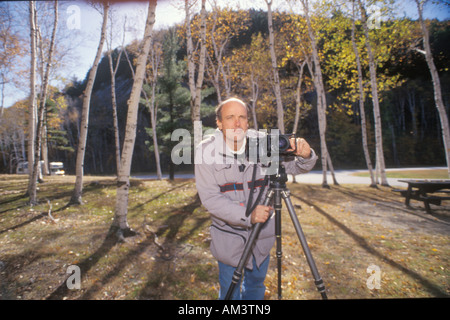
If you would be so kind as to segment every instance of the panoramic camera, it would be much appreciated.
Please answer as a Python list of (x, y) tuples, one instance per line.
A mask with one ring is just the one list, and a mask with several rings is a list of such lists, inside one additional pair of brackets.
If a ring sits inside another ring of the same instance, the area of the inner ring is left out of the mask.
[(247, 160), (254, 162), (268, 162), (272, 161), (276, 157), (293, 155), (296, 150), (291, 148), (290, 139), (295, 138), (295, 134), (280, 134), (278, 129), (272, 129), (270, 133), (264, 134), (259, 135), (255, 137), (247, 137), (246, 152)]

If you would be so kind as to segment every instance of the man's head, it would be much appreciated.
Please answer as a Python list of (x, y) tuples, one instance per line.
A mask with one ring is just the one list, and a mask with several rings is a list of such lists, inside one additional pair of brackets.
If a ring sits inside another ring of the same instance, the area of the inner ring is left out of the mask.
[(228, 145), (233, 147), (236, 152), (240, 147), (245, 138), (248, 127), (247, 105), (241, 100), (236, 98), (231, 98), (222, 102), (216, 109), (216, 119), (217, 127), (221, 130)]

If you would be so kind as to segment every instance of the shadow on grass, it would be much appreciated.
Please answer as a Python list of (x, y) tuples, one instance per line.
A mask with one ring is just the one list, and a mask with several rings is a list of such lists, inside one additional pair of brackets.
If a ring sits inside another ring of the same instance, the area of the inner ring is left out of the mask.
[[(167, 225), (169, 230), (161, 247), (168, 248), (173, 247), (174, 243), (182, 243), (188, 238), (210, 218), (208, 217), (198, 219), (196, 223), (188, 233), (181, 237), (177, 237), (179, 231), (187, 217), (191, 216), (195, 209), (201, 206), (199, 198), (194, 198), (192, 202), (172, 212), (162, 224)], [(93, 299), (98, 291), (102, 290), (102, 288), (118, 276), (128, 265), (132, 263), (151, 246), (154, 245), (154, 238), (148, 236), (143, 242), (139, 243), (112, 266), (112, 269), (85, 291), (78, 299), (83, 300)], [(101, 246), (91, 255), (76, 265), (80, 268), (80, 273), (82, 278), (87, 275), (89, 270), (93, 268), (99, 261), (103, 257), (118, 243), (116, 235), (111, 227)], [(69, 274), (60, 286), (45, 299), (50, 300), (60, 300), (71, 295), (71, 291), (67, 286), (66, 282), (70, 275)], [(148, 293), (155, 284), (153, 280), (148, 280), (148, 282), (143, 290), (139, 294), (139, 299), (149, 299)], [(168, 271), (164, 265), (156, 263), (153, 269), (146, 273), (151, 276), (155, 274)]]
[(376, 257), (381, 259), (391, 266), (406, 274), (415, 279), (423, 285), (425, 289), (433, 295), (437, 297), (447, 297), (447, 294), (440, 288), (434, 284), (417, 273), (405, 267), (391, 259), (372, 247), (365, 239), (354, 232), (346, 226), (322, 209), (315, 203), (311, 201), (305, 199), (297, 195), (293, 195), (294, 197), (303, 202), (309, 206), (314, 208), (317, 212), (321, 214), (333, 224), (339, 228), (346, 234), (352, 238), (359, 246), (370, 254)]
[[(10, 227), (0, 230), (0, 235), (6, 232), (18, 229), (38, 220), (44, 217), (48, 216), (48, 212), (42, 212), (27, 220)], [(0, 203), (0, 204), (13, 203), (11, 202), (22, 200), (23, 203), (18, 203), (15, 207), (6, 209), (0, 212), (0, 213), (5, 213), (9, 211), (13, 211), (29, 206), (29, 202), (25, 200), (29, 197), (26, 195), (20, 195), (7, 200)], [(73, 190), (68, 191), (58, 192), (48, 196), (41, 196), (41, 201), (52, 201), (59, 200), (61, 201), (69, 197), (73, 194)], [(95, 183), (90, 183), (84, 187), (84, 193), (91, 192), (102, 187), (102, 185)], [(72, 206), (77, 206), (77, 204), (70, 203), (70, 200), (67, 204), (55, 210), (52, 210), (52, 213), (60, 212)]]
[[(450, 216), (441, 214), (434, 211), (431, 213), (427, 213), (424, 207), (414, 208), (410, 206), (408, 207), (404, 204), (404, 200), (402, 199), (403, 203), (394, 199), (390, 199), (388, 195), (385, 197), (378, 197), (374, 195), (370, 195), (366, 193), (363, 194), (352, 191), (352, 189), (344, 187), (334, 189), (341, 193), (354, 199), (361, 201), (368, 202), (368, 200), (372, 201), (377, 204), (377, 206), (383, 207), (392, 210), (400, 211), (406, 214), (410, 214), (422, 219), (426, 220), (430, 223), (438, 223), (446, 225), (450, 225)], [(393, 192), (391, 191), (385, 191), (388, 192)]]
[[(92, 267), (96, 265), (99, 260), (106, 255), (117, 242), (117, 238), (113, 232), (108, 232), (102, 244), (94, 253), (84, 260), (76, 264), (80, 269), (81, 278), (82, 277), (87, 274), (87, 273)], [(68, 296), (71, 291), (66, 284), (68, 276), (59, 287), (48, 296), (45, 300), (61, 300), (65, 297)]]
[[(181, 237), (177, 237), (178, 234), (186, 219), (192, 215), (195, 210), (201, 206), (200, 198), (197, 195), (192, 202), (174, 212), (173, 214), (169, 215), (163, 224), (167, 225), (169, 229), (164, 239), (162, 246), (166, 248), (173, 247), (174, 244), (182, 244), (194, 234), (194, 232), (202, 227), (204, 223), (210, 220), (209, 216), (205, 217), (199, 217), (196, 221), (192, 228)], [(164, 287), (160, 285), (170, 277), (174, 277), (174, 273), (167, 272), (165, 261), (161, 259), (156, 261), (153, 268), (148, 273), (149, 277), (147, 282), (138, 295), (138, 299), (160, 299), (164, 297)], [(163, 271), (164, 275), (161, 274)]]
[(150, 203), (155, 200), (156, 200), (162, 196), (166, 195), (166, 194), (175, 190), (183, 187), (189, 185), (190, 181), (186, 183), (180, 184), (166, 191), (162, 192), (148, 200), (148, 201), (139, 204), (130, 209), (131, 210), (139, 210), (143, 208), (146, 204)]

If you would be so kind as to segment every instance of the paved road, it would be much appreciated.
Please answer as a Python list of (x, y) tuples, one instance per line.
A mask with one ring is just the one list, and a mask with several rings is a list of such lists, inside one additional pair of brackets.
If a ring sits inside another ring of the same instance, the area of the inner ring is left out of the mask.
[[(357, 172), (367, 172), (367, 170), (336, 170), (335, 173), (338, 183), (343, 184), (363, 184), (370, 185), (370, 177), (360, 177), (352, 175)], [(322, 184), (322, 170), (312, 171), (307, 174), (300, 175), (296, 177), (297, 182), (309, 183), (314, 184)], [(405, 183), (397, 181), (400, 179), (388, 178), (388, 182), (390, 186), (395, 187), (408, 187)], [(397, 168), (393, 169), (387, 169), (387, 171), (414, 170), (441, 169), (446, 169), (446, 167), (427, 167), (425, 168), (413, 168), (401, 169)], [(149, 179), (155, 179), (157, 175), (135, 175), (134, 178)], [(176, 174), (174, 178), (193, 178), (193, 174), (188, 173), (186, 174)], [(329, 185), (333, 184), (332, 176), (329, 172), (327, 175), (327, 181)], [(168, 175), (163, 175), (164, 179), (168, 178)], [(289, 176), (289, 181), (292, 181), (292, 176)]]
[[(335, 170), (335, 174), (337, 182), (341, 184), (365, 184), (370, 185), (371, 182), (370, 177), (359, 177), (354, 175), (354, 173), (361, 172), (366, 172), (369, 170)], [(321, 169), (320, 171), (312, 171), (307, 174), (296, 176), (296, 181), (299, 182), (315, 184), (322, 184), (323, 176)], [(394, 178), (387, 178), (388, 182), (390, 186), (395, 187), (407, 187), (407, 183), (402, 182), (397, 181), (403, 178), (398, 179)], [(411, 168), (403, 169), (399, 168), (391, 169), (386, 169), (386, 171), (416, 170), (441, 169), (446, 169), (446, 167), (427, 167), (425, 168)], [(333, 180), (331, 175), (329, 172), (327, 175), (327, 181), (329, 185), (333, 185)], [(292, 177), (288, 178), (291, 182)]]

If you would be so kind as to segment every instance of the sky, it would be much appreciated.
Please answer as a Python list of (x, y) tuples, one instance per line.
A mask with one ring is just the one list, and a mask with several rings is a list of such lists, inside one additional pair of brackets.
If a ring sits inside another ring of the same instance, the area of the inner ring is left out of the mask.
[[(74, 60), (59, 74), (66, 79), (76, 78), (82, 81), (93, 63), (98, 45), (102, 20), (101, 14), (83, 1), (65, 1), (60, 10), (59, 28), (66, 28), (68, 44), (73, 47), (71, 54)], [(125, 42), (129, 43), (134, 39), (142, 39), (147, 10), (147, 1), (123, 1), (113, 5), (115, 17), (114, 21), (123, 21), (121, 17), (127, 15), (127, 29)], [(157, 0), (155, 29), (161, 29), (177, 23), (182, 23), (184, 19), (183, 0)], [(224, 3), (232, 7), (261, 9), (267, 11), (267, 6), (263, 0), (216, 0), (220, 3)], [(7, 88), (5, 97), (4, 106), (9, 107), (17, 101), (24, 98), (28, 95), (28, 88), (20, 89)], [(437, 7), (427, 6), (425, 10), (425, 18), (450, 19), (450, 13), (448, 7)], [(398, 10), (400, 14), (404, 13), (413, 19), (417, 19), (416, 9), (410, 0), (402, 6), (398, 6)], [(273, 9), (277, 10), (277, 0), (273, 0)], [(121, 43), (117, 41), (111, 45), (115, 49)], [(120, 27), (123, 23), (117, 23)], [(103, 50), (107, 48), (105, 43)], [(207, 3), (207, 11), (209, 6)]]

